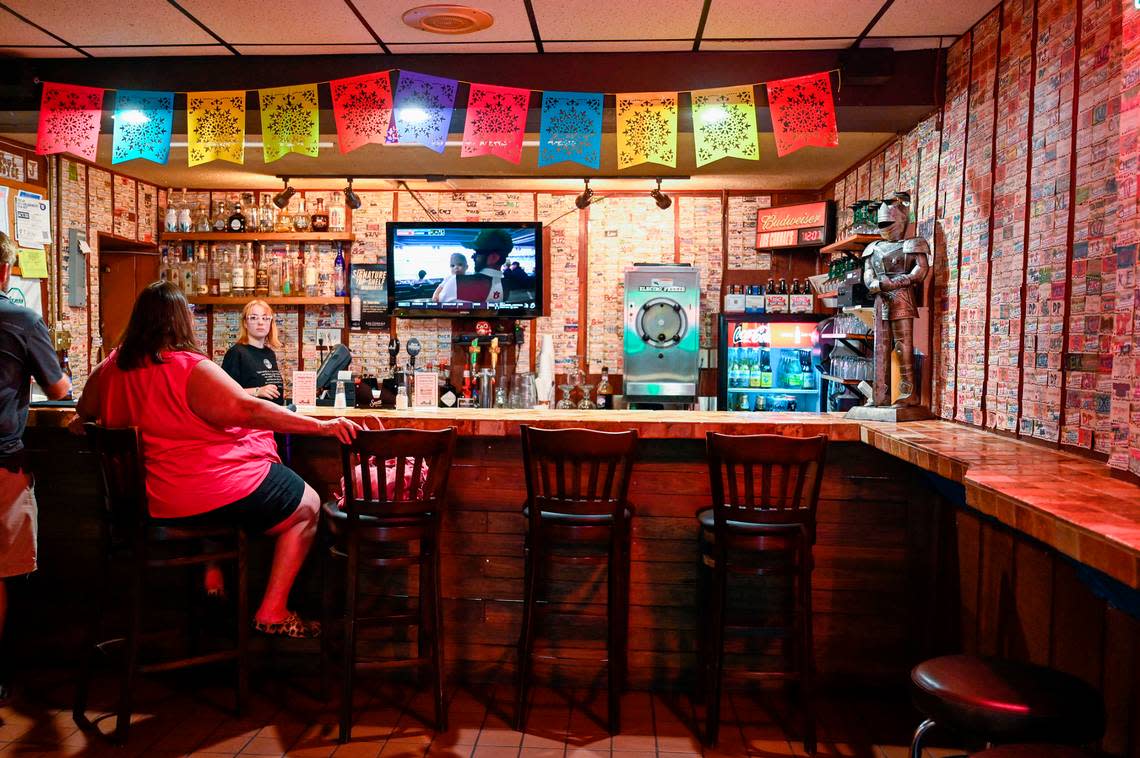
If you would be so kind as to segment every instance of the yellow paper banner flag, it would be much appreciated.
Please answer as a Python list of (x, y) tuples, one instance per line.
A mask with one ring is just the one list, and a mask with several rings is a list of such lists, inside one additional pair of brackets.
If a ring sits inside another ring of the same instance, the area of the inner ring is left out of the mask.
[(319, 128), (317, 84), (302, 85), (259, 90), (264, 158), (265, 163), (272, 162), (291, 152), (317, 157), (319, 149)]
[(188, 149), (189, 167), (219, 159), (240, 164), (244, 162), (245, 110), (245, 90), (232, 91), (192, 92), (187, 95)]
[(616, 95), (618, 168), (622, 169), (648, 162), (675, 167), (677, 154), (677, 106), (678, 98), (676, 92), (653, 92), (649, 93), (625, 93)]
[(699, 90), (691, 92), (696, 163), (698, 167), (725, 157), (734, 157), (751, 160), (758, 160), (759, 156), (754, 89), (752, 84), (730, 87)]

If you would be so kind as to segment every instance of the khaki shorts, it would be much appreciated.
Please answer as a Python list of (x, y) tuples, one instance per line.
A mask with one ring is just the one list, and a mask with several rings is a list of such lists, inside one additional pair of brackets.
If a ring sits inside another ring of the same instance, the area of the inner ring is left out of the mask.
[(0, 578), (23, 575), (35, 571), (37, 566), (37, 508), (30, 475), (0, 469)]

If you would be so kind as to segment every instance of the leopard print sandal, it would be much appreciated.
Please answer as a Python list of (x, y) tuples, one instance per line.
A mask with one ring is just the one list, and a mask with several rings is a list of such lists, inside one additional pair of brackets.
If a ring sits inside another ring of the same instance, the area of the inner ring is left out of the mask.
[(290, 611), (283, 621), (270, 623), (259, 622), (255, 619), (253, 623), (254, 630), (260, 633), (273, 636), (279, 636), (298, 639), (315, 638), (320, 636), (321, 626), (319, 621), (304, 621), (297, 613)]

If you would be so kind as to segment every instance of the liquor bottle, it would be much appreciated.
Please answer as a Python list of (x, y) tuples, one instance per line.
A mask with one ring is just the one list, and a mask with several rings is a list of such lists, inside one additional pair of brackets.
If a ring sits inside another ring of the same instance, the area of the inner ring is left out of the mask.
[(245, 231), (246, 227), (246, 217), (242, 210), (241, 200), (234, 201), (233, 212), (228, 216), (226, 230), (232, 233), (241, 233)]
[(208, 257), (206, 262), (207, 274), (207, 287), (209, 295), (215, 297), (220, 296), (220, 268), (217, 250), (215, 249), (212, 254)]
[(170, 265), (168, 253), (168, 249), (165, 245), (161, 251), (161, 256), (159, 270), (159, 280), (165, 282), (170, 281)]
[(255, 283), (254, 294), (258, 297), (266, 297), (269, 293), (269, 273), (267, 267), (269, 263), (268, 258), (268, 250), (263, 246), (260, 254), (255, 272)]
[(310, 297), (318, 297), (318, 276), (317, 253), (317, 249), (312, 249), (307, 256), (304, 257), (304, 288), (305, 296)]
[(343, 246), (337, 242), (337, 253), (334, 264), (334, 292), (336, 297), (342, 297), (346, 296), (346, 276), (345, 261), (343, 253)]
[(233, 297), (232, 278), (232, 265), (229, 250), (223, 249), (220, 262), (216, 262), (214, 266), (220, 266), (219, 287), (219, 295), (223, 297)]
[(798, 350), (799, 358), (801, 369), (801, 385), (803, 389), (816, 389), (815, 377), (808, 351), (806, 350)]
[(791, 351), (787, 351), (781, 363), (782, 381), (785, 386), (791, 389), (802, 389), (803, 381), (802, 367), (797, 355)]
[(747, 393), (739, 393), (738, 397), (736, 410), (741, 411), (750, 411), (749, 394)]
[(193, 231), (196, 233), (209, 233), (212, 229), (208, 206), (198, 203), (195, 207), (195, 215), (193, 223)]
[(293, 266), (290, 246), (287, 244), (285, 248), (285, 255), (280, 261), (280, 268), (281, 290), (283, 296), (294, 296), (293, 275), (292, 277)]
[(228, 217), (226, 211), (226, 204), (224, 200), (218, 200), (214, 215), (211, 221), (212, 232), (225, 232), (228, 224)]
[(449, 365), (445, 363), (441, 363), (439, 367), (438, 380), (438, 406), (442, 408), (452, 408), (456, 406), (459, 396), (459, 392), (450, 381), (450, 372)]
[(798, 278), (794, 278), (793, 281), (790, 292), (790, 294), (795, 295), (801, 294), (801, 288), (800, 283)]
[(195, 278), (195, 265), (193, 257), (193, 246), (188, 244), (182, 261), (182, 290), (184, 295), (188, 297), (196, 296), (197, 292)]
[(178, 232), (179, 228), (178, 226), (179, 210), (173, 200), (172, 194), (168, 190), (168, 204), (164, 214), (164, 231), (170, 233)]
[(271, 205), (268, 195), (262, 197), (261, 209), (259, 213), (259, 231), (266, 232), (270, 232), (275, 229), (276, 215), (275, 206)]
[(761, 363), (759, 356), (757, 355), (757, 351), (753, 350), (750, 356), (749, 383), (748, 387), (758, 389), (763, 386), (762, 382)]
[(232, 261), (231, 280), (232, 295), (235, 297), (244, 297), (246, 294), (246, 288), (244, 274), (244, 263), (243, 259), (242, 248), (239, 244), (236, 250), (235, 255)]
[(286, 207), (276, 211), (273, 231), (278, 232), (290, 232), (294, 231), (293, 226), (293, 218), (290, 210), (290, 206), (286, 204)]
[(328, 231), (332, 232), (344, 232), (346, 229), (346, 210), (342, 196), (338, 194), (331, 203), (328, 209), (329, 219)]
[(771, 365), (770, 352), (766, 349), (762, 349), (761, 353), (760, 365), (759, 386), (762, 388), (773, 388), (773, 375)]
[(596, 405), (599, 410), (610, 410), (614, 409), (613, 389), (610, 383), (609, 378), (608, 367), (603, 366), (600, 380), (596, 389)]
[(267, 265), (268, 275), (268, 292), (271, 297), (279, 297), (283, 295), (283, 291), (281, 267), (281, 256), (274, 250), (269, 256), (269, 260)]
[(309, 231), (310, 223), (310, 218), (306, 210), (306, 206), (304, 197), (299, 198), (299, 204), (297, 212), (293, 214), (292, 222), (294, 230), (298, 232), (305, 232)]
[(256, 274), (253, 247), (253, 243), (247, 243), (243, 264), (244, 292), (245, 296), (251, 296), (255, 293), (256, 279)]
[(209, 295), (209, 268), (207, 248), (205, 244), (199, 244), (196, 256), (195, 277), (195, 290), (197, 295), (202, 296)]
[(330, 221), (329, 213), (325, 210), (323, 198), (318, 197), (316, 200), (316, 206), (311, 215), (311, 229), (315, 232), (325, 232), (329, 231)]
[(259, 229), (259, 210), (256, 204), (252, 193), (243, 193), (242, 197), (245, 216), (245, 231), (255, 231)]
[(781, 278), (779, 283), (778, 294), (785, 295), (789, 294), (786, 279)]

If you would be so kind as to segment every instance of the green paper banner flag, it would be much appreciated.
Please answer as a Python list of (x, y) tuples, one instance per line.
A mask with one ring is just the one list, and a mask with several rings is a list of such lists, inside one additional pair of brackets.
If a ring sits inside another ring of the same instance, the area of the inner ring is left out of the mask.
[(726, 157), (733, 157), (757, 161), (759, 157), (754, 88), (752, 84), (721, 88), (698, 90), (691, 92), (695, 155), (698, 167)]
[(264, 162), (268, 163), (276, 160), (291, 152), (317, 157), (319, 148), (319, 128), (317, 84), (302, 85), (259, 90), (261, 114)]

